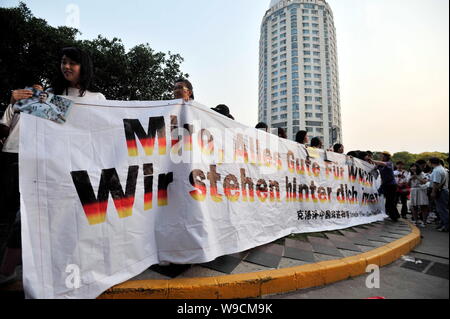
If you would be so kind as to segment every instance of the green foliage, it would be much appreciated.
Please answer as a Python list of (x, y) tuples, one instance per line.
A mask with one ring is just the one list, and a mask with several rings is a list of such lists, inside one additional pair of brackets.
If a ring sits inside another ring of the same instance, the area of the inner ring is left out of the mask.
[(180, 66), (184, 59), (180, 55), (168, 53), (156, 52), (147, 44), (143, 44), (136, 46), (127, 53), (121, 40), (116, 38), (109, 40), (99, 35), (96, 39), (80, 41), (76, 39), (79, 30), (66, 27), (51, 27), (45, 20), (34, 17), (31, 12), (23, 2), (18, 7), (10, 8), (0, 8), (0, 30), (1, 34), (0, 51), (0, 94), (0, 111), (7, 106), (10, 96), (9, 92), (14, 89), (22, 88), (39, 83), (46, 87), (51, 86), (51, 82), (60, 71), (58, 54), (62, 48), (68, 46), (78, 46), (88, 50), (93, 58), (95, 78), (92, 90), (103, 93), (109, 100), (148, 100), (171, 99), (174, 81), (178, 78), (189, 76), (180, 72)]
[[(418, 154), (414, 154), (407, 152), (399, 152), (392, 155), (392, 161), (395, 165), (396, 162), (401, 161), (405, 163), (405, 168), (407, 168), (411, 165), (417, 161), (421, 159), (427, 161), (432, 157), (436, 157), (443, 160), (446, 167), (448, 168), (449, 166), (447, 160), (449, 156), (449, 153), (435, 152), (425, 152)], [(375, 152), (375, 157), (379, 159), (381, 159), (380, 152)]]

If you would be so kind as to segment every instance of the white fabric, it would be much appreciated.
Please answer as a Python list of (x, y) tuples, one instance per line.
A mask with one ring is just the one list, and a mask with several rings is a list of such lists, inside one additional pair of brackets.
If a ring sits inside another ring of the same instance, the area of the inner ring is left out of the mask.
[[(15, 114), (13, 110), (13, 105), (10, 104), (5, 111), (0, 123), (9, 127), (10, 131), (9, 135), (4, 144), (2, 151), (9, 153), (18, 153), (19, 147), (20, 123), (19, 119), (21, 115), (17, 113)], [(74, 88), (69, 88), (67, 97), (75, 101), (90, 101), (107, 100), (103, 94), (86, 91), (83, 97), (79, 97), (79, 90)], [(66, 96), (65, 94), (62, 96)]]
[[(61, 125), (23, 113), (20, 141), (20, 188), (21, 198), (24, 287), (29, 298), (94, 298), (110, 287), (135, 277), (152, 265), (164, 262), (187, 264), (209, 262), (220, 256), (244, 251), (270, 242), (293, 233), (305, 233), (341, 229), (382, 220), (386, 217), (377, 190), (382, 182), (369, 174), (375, 167), (357, 159), (347, 167), (345, 156), (335, 157), (333, 163), (324, 161), (324, 152), (318, 149), (316, 158), (311, 158), (310, 170), (295, 164), (307, 159), (304, 146), (243, 125), (194, 102), (182, 106), (179, 101), (144, 102), (106, 101), (93, 104), (77, 103), (72, 109), (65, 124)], [(140, 144), (150, 140), (130, 135), (127, 143), (126, 133), (133, 119), (147, 133), (158, 117), (163, 117), (165, 137), (158, 135), (153, 148)], [(113, 201), (112, 194), (121, 195), (119, 190), (98, 193), (106, 182), (118, 183), (123, 192), (133, 190), (133, 178), (128, 178), (133, 168), (138, 167), (134, 193), (123, 199)], [(187, 124), (193, 125), (191, 148), (188, 136), (179, 143), (172, 142), (184, 132), (171, 136), (170, 128), (175, 122), (180, 128)], [(92, 194), (94, 201), (106, 193), (104, 205), (82, 205), (81, 194)], [(299, 190), (300, 186), (310, 187), (308, 197), (288, 196), (288, 189)], [(158, 184), (172, 173), (173, 179), (167, 189), (167, 198)], [(152, 200), (145, 205), (144, 186), (153, 191)], [(117, 171), (117, 178), (104, 177), (112, 170)], [(130, 211), (125, 208), (131, 197), (133, 201)], [(88, 181), (82, 182), (79, 174), (86, 174)], [(200, 147), (210, 141), (212, 148)], [(102, 212), (92, 216), (93, 208)], [(351, 172), (357, 175), (350, 179)]]

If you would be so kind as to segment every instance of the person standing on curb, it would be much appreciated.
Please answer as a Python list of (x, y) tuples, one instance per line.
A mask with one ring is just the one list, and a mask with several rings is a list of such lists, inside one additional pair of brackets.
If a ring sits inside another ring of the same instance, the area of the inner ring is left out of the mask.
[(394, 175), (393, 164), (391, 161), (391, 154), (388, 152), (383, 152), (381, 161), (372, 160), (371, 162), (376, 165), (377, 165), (382, 179), (381, 192), (385, 197), (386, 201), (385, 206), (386, 212), (393, 222), (397, 222), (400, 217), (397, 209), (396, 202), (396, 196), (397, 186)]
[(448, 174), (442, 165), (440, 159), (434, 157), (429, 160), (431, 168), (433, 166), (433, 171), (430, 178), (432, 185), (431, 199), (435, 201), (436, 206), (436, 210), (440, 218), (440, 223), (438, 230), (442, 232), (449, 232), (449, 212), (448, 201), (449, 197), (448, 184)]

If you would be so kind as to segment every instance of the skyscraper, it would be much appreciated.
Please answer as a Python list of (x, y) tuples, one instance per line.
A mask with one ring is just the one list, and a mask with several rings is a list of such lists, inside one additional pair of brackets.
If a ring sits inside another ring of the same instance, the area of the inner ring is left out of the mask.
[(307, 130), (310, 137), (317, 136), (322, 137), (325, 148), (342, 141), (338, 64), (337, 59), (336, 33), (334, 25), (332, 10), (325, 0), (271, 0), (270, 8), (266, 13), (261, 24), (259, 79), (259, 121), (263, 121), (271, 127), (281, 127), (285, 129), (289, 138), (294, 139), (296, 134), (299, 130)]

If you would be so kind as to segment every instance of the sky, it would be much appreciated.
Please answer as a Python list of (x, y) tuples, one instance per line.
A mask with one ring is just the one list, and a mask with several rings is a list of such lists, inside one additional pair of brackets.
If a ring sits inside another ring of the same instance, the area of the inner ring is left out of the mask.
[[(343, 140), (346, 150), (364, 150), (419, 153), (429, 151), (449, 152), (449, 0), (327, 0), (333, 11), (337, 37)], [(156, 51), (178, 53), (185, 59), (181, 67), (193, 84), (197, 101), (209, 107), (219, 104), (227, 104), (236, 120), (252, 127), (258, 122), (258, 79), (260, 26), (264, 15), (269, 6), (270, 0), (163, 0), (96, 1), (78, 0), (30, 0), (25, 2), (35, 16), (44, 19), (52, 26), (68, 25), (77, 27), (81, 32), (79, 39), (94, 39), (100, 34), (108, 39), (121, 38), (127, 50), (138, 44), (147, 43)], [(1, 0), (0, 7), (18, 6), (19, 0)]]

